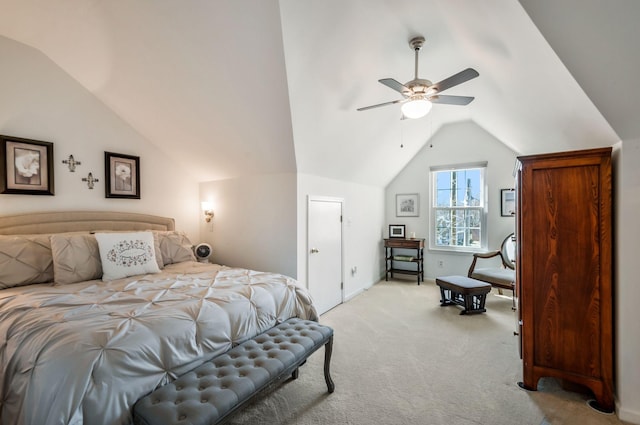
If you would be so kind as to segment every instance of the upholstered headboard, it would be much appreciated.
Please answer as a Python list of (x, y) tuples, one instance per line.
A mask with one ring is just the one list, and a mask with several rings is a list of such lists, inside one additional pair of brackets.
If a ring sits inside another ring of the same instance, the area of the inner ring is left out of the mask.
[(175, 230), (175, 223), (173, 218), (134, 213), (93, 211), (64, 211), (60, 212), (51, 212), (31, 213), (8, 216), (0, 216), (0, 234), (8, 235), (25, 234), (35, 234), (58, 233), (80, 231), (94, 231), (115, 230), (119, 231), (142, 230)]

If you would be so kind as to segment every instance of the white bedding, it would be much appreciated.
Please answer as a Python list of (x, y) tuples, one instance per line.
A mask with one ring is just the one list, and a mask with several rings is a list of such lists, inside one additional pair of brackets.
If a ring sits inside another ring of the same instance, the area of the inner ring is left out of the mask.
[(291, 317), (317, 320), (317, 313), (306, 290), (286, 276), (191, 262), (167, 265), (161, 273), (103, 282), (99, 280), (63, 285), (37, 284), (0, 290), (0, 423), (40, 425), (53, 424), (130, 424), (131, 408), (140, 397), (239, 343)]

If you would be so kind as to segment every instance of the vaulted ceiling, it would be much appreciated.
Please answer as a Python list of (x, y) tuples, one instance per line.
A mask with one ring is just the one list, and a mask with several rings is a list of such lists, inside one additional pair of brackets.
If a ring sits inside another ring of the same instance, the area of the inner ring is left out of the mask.
[[(518, 153), (524, 154), (611, 145), (620, 139), (609, 123), (617, 123), (617, 103), (603, 100), (606, 112), (601, 113), (581, 86), (596, 85), (590, 72), (579, 73), (580, 81), (566, 69), (569, 65), (582, 69), (589, 52), (582, 48), (571, 65), (563, 62), (537, 28), (548, 27), (552, 45), (567, 36), (555, 27), (576, 14), (564, 9), (565, 16), (548, 12), (560, 8), (547, 0), (548, 10), (532, 1), (515, 2), (506, 0), (194, 0), (178, 2), (171, 0), (0, 0), (0, 34), (41, 51), (160, 149), (188, 167), (199, 181), (232, 178), (248, 174), (295, 172), (384, 187), (443, 124), (471, 119)], [(420, 58), (420, 77), (437, 82), (467, 67), (474, 67), (481, 76), (445, 93), (476, 96), (469, 106), (436, 105), (427, 117), (417, 120), (401, 120), (397, 104), (359, 113), (355, 108), (397, 99), (399, 95), (376, 81), (387, 76), (403, 82), (413, 79), (413, 53), (407, 41), (418, 34), (427, 39)], [(598, 18), (598, 10), (588, 10), (591, 19)], [(637, 98), (627, 98), (628, 104), (637, 105)], [(537, 27), (526, 12), (541, 22)], [(582, 0), (566, 0), (578, 7)], [(573, 51), (568, 43), (558, 49)], [(624, 5), (636, 13), (637, 6)], [(579, 22), (571, 25), (584, 31)]]

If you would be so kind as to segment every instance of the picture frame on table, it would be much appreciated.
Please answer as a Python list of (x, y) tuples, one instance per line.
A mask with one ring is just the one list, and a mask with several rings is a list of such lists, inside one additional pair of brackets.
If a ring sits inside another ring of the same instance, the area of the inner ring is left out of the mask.
[(405, 238), (405, 225), (389, 225), (389, 238)]
[(512, 189), (501, 189), (501, 216), (506, 217), (510, 217), (515, 216), (516, 212), (516, 208), (515, 189), (511, 188)]
[(53, 143), (49, 142), (2, 135), (0, 139), (0, 193), (5, 194), (47, 195), (54, 196)]
[(117, 198), (140, 199), (140, 157), (110, 152), (105, 152), (105, 198)]
[(396, 217), (419, 217), (419, 194), (415, 193), (410, 194), (396, 194)]

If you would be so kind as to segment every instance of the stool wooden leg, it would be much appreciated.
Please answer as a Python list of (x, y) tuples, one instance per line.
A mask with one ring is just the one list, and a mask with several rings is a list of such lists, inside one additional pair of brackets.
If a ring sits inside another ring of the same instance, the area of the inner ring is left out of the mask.
[(483, 295), (478, 295), (479, 301), (479, 309), (483, 310), (483, 311), (485, 310), (486, 294), (481, 294)]
[(471, 295), (463, 295), (464, 303), (464, 310), (459, 314), (466, 314), (473, 311), (473, 296)]
[(325, 379), (329, 393), (333, 393), (335, 389), (335, 385), (331, 378), (330, 373), (330, 362), (332, 354), (333, 340), (333, 334), (325, 345), (325, 354), (324, 369), (324, 373)]
[(446, 303), (445, 290), (441, 287), (440, 286), (441, 299), (440, 301), (442, 306), (446, 305)]

